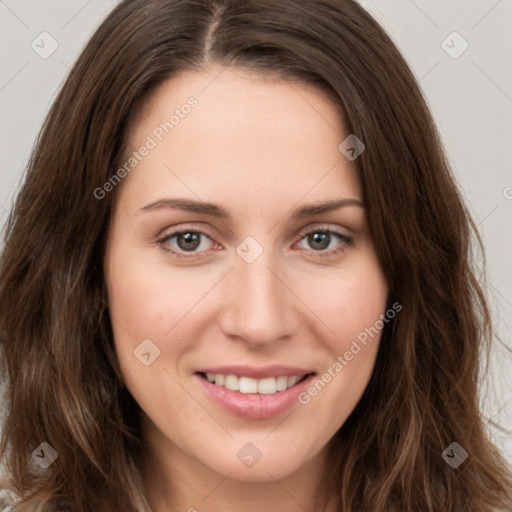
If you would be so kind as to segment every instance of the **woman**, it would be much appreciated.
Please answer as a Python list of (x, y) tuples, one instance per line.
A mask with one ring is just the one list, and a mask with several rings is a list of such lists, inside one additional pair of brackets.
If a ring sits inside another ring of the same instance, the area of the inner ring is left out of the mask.
[(176, 511), (180, 510), (481, 511), (511, 509), (511, 469), (488, 439), (476, 398), (481, 347), (488, 347), (491, 331), (487, 304), (470, 265), (473, 224), (451, 176), (434, 124), (414, 78), (393, 43), (373, 19), (354, 1), (128, 0), (115, 7), (85, 48), (48, 115), (8, 225), (0, 273), (2, 370), (7, 386), (7, 413), (1, 452), (7, 468), (7, 484), (19, 497), (17, 510)]

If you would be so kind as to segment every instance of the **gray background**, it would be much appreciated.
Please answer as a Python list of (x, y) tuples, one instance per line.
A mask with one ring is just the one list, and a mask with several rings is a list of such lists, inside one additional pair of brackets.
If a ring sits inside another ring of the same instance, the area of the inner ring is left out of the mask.
[[(510, 30), (512, 23), (512, 0), (367, 0), (361, 2), (380, 22), (398, 45), (418, 79), (440, 130), (447, 153), (460, 186), (482, 234), (488, 257), (488, 287), (497, 331), (504, 344), (511, 347), (512, 277), (511, 267), (512, 255), (512, 71), (510, 64), (512, 45)], [(0, 227), (4, 223), (19, 185), (30, 151), (48, 108), (85, 43), (104, 17), (118, 2), (113, 0), (0, 0), (0, 102), (1, 114), (0, 135)], [(482, 402), (486, 414), (509, 432), (501, 431), (491, 424), (489, 433), (512, 463), (512, 354), (497, 342), (493, 352), (491, 378), (483, 383)], [(59, 46), (49, 57), (43, 54), (52, 50), (52, 44)], [(461, 53), (467, 43), (468, 49)]]

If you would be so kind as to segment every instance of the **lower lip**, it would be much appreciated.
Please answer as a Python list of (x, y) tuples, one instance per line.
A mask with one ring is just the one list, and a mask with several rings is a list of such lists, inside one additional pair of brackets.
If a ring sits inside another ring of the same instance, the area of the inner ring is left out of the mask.
[(252, 393), (245, 394), (238, 391), (232, 391), (212, 383), (198, 374), (195, 374), (195, 376), (212, 399), (224, 409), (240, 417), (248, 419), (267, 419), (280, 415), (289, 409), (298, 402), (298, 395), (308, 387), (314, 378), (314, 374), (309, 375), (302, 381), (288, 389), (267, 395)]

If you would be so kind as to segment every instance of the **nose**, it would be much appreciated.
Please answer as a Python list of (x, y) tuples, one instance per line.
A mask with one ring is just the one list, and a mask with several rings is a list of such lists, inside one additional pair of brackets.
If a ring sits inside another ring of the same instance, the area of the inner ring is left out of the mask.
[(231, 338), (241, 340), (255, 348), (263, 348), (292, 337), (298, 327), (298, 317), (296, 309), (300, 303), (289, 288), (285, 273), (271, 256), (271, 251), (264, 251), (255, 261), (248, 263), (236, 254), (234, 266), (224, 284), (225, 297), (220, 318), (220, 326), (225, 335)]

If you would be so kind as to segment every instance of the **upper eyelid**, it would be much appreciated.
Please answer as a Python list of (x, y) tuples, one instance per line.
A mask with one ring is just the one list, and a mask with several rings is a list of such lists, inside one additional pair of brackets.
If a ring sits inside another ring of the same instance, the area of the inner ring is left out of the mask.
[(167, 230), (163, 230), (161, 234), (157, 236), (157, 240), (162, 240), (170, 238), (179, 234), (190, 232), (199, 233), (206, 236), (214, 241), (214, 237), (210, 235), (207, 231), (202, 228), (199, 228), (191, 226), (190, 227), (185, 225), (184, 227), (180, 227), (172, 230), (172, 231), (167, 232)]
[[(321, 231), (333, 231), (337, 232), (344, 229), (350, 232), (351, 230), (347, 227), (333, 226), (326, 223), (312, 223), (312, 225), (307, 226), (298, 230), (294, 236), (302, 236), (316, 230)], [(162, 230), (162, 234), (158, 235), (159, 239), (165, 238), (186, 232), (195, 232), (203, 234), (211, 238), (215, 238), (207, 232), (209, 231), (203, 228), (185, 224), (186, 225), (180, 225), (176, 229), (170, 228), (172, 231), (166, 234), (166, 230)], [(351, 236), (350, 234), (339, 233), (346, 236)]]
[(324, 224), (315, 224), (304, 228), (299, 231), (296, 236), (304, 236), (312, 232), (320, 231), (328, 231), (336, 233), (348, 237), (352, 235), (346, 234), (342, 232), (344, 228), (348, 231), (350, 231), (348, 228), (334, 227), (332, 225)]

